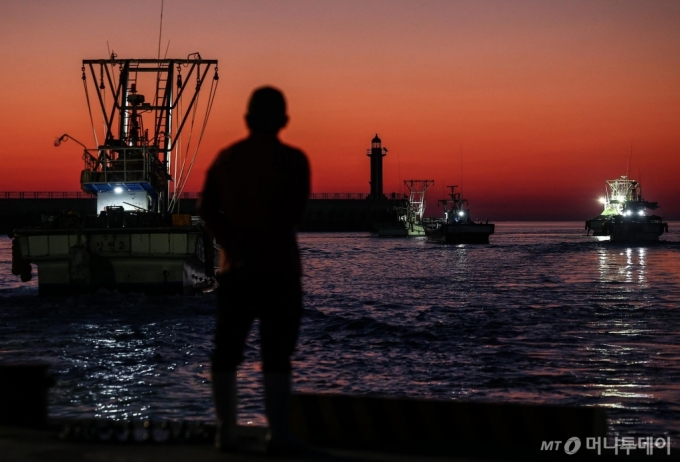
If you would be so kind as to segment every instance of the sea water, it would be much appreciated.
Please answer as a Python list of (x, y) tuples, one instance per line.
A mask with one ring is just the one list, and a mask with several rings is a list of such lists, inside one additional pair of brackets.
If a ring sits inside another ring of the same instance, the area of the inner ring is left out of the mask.
[[(581, 222), (498, 223), (490, 245), (446, 245), (431, 243), (423, 238), (379, 238), (367, 233), (301, 233), (299, 239), (304, 268), (304, 317), (294, 361), (294, 391), (324, 392), (453, 400), (598, 406), (607, 410), (610, 436), (670, 436), (673, 443), (680, 438), (680, 310), (680, 223), (669, 223), (670, 232), (657, 244), (623, 245), (586, 236)], [(193, 296), (153, 296), (105, 291), (72, 297), (38, 297), (36, 280), (23, 284), (10, 272), (11, 240), (0, 237), (0, 356), (2, 360), (48, 362), (57, 381), (49, 396), (51, 417), (125, 419), (214, 420), (209, 374), (216, 299), (214, 292)], [(265, 424), (256, 325), (246, 347), (246, 360), (239, 370), (240, 423)]]

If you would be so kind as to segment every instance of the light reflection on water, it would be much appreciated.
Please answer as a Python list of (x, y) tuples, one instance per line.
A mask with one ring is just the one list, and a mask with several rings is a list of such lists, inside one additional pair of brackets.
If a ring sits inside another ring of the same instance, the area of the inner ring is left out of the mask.
[[(672, 233), (659, 245), (634, 246), (616, 245), (584, 236), (581, 223), (500, 223), (488, 246), (445, 246), (428, 243), (425, 239), (380, 239), (364, 234), (302, 234), (299, 238), (305, 266), (306, 311), (296, 361), (295, 388), (300, 391), (380, 394), (444, 399), (509, 401), (606, 406), (614, 435), (669, 435), (680, 438), (680, 425), (674, 417), (680, 408), (680, 343), (677, 339), (680, 290), (679, 225), (669, 224)], [(105, 293), (65, 298), (37, 299), (35, 281), (23, 286), (9, 272), (9, 239), (0, 242), (0, 350), (3, 358), (49, 360), (59, 380), (50, 397), (52, 416), (129, 418), (212, 419), (209, 368), (215, 296), (159, 297)], [(250, 346), (240, 372), (241, 422), (263, 423), (258, 347)]]

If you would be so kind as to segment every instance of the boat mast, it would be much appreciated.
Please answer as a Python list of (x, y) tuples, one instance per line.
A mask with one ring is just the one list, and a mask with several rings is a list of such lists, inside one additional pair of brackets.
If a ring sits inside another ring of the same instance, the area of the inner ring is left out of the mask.
[[(170, 174), (172, 152), (187, 121), (191, 117), (191, 129), (193, 125), (199, 93), (209, 71), (214, 67), (214, 75), (203, 123), (202, 137), (217, 86), (217, 60), (204, 60), (197, 52), (184, 59), (119, 59), (112, 53), (110, 59), (83, 60), (83, 68), (88, 67), (92, 76), (105, 123), (106, 134), (104, 144), (85, 152), (85, 169), (81, 177), (81, 185), (84, 191), (99, 195), (113, 192), (117, 194), (137, 192), (148, 195), (148, 203), (143, 209), (155, 212), (170, 212), (174, 204), (170, 199), (170, 181), (176, 181), (175, 193), (183, 186), (186, 176), (173, 179)], [(173, 118), (176, 106), (185, 93), (191, 97), (173, 132)], [(107, 89), (114, 96), (111, 108), (106, 108), (104, 96)], [(117, 85), (111, 75), (117, 65), (120, 73)], [(148, 103), (142, 91), (155, 93)], [(181, 67), (188, 68), (185, 79), (181, 77)], [(152, 115), (154, 119), (145, 121), (144, 115)], [(128, 205), (138, 210), (141, 203)], [(118, 128), (113, 126), (117, 113)], [(115, 205), (126, 204), (121, 198)], [(97, 86), (97, 71), (101, 80)], [(113, 205), (109, 199), (106, 205)]]
[(407, 221), (419, 222), (422, 221), (425, 209), (425, 193), (430, 186), (434, 184), (434, 180), (403, 180), (410, 193), (409, 196), (409, 202), (407, 210)]

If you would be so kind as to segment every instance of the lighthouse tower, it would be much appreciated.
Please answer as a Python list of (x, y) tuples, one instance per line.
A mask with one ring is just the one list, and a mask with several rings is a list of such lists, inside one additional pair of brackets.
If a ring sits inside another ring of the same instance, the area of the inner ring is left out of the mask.
[(380, 138), (376, 135), (371, 142), (372, 144), (371, 149), (367, 151), (367, 156), (370, 157), (370, 182), (371, 190), (369, 198), (375, 200), (384, 199), (385, 197), (383, 193), (383, 163), (382, 158), (387, 154), (387, 149), (382, 147)]

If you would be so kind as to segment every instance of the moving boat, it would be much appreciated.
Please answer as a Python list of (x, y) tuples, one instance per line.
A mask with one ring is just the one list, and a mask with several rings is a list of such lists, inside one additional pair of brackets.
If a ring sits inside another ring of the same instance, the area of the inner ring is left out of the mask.
[(609, 236), (612, 242), (616, 242), (657, 241), (664, 232), (668, 232), (668, 226), (659, 215), (652, 214), (648, 215), (646, 210), (655, 210), (659, 207), (657, 203), (644, 200), (642, 196), (640, 183), (623, 175), (618, 179), (606, 181), (607, 187), (604, 197), (600, 199), (605, 208), (599, 216), (586, 221), (585, 226), (588, 236), (592, 230), (593, 236)]
[(490, 235), (494, 233), (495, 225), (490, 223), (478, 223), (473, 221), (470, 216), (470, 212), (467, 205), (468, 201), (462, 198), (460, 193), (455, 191), (456, 185), (447, 187), (450, 189), (450, 199), (438, 201), (444, 206), (444, 218), (424, 223), (424, 231), (428, 239), (448, 244), (488, 244)]
[(404, 184), (409, 190), (409, 201), (406, 207), (394, 207), (398, 217), (398, 222), (377, 228), (377, 232), (378, 236), (385, 237), (424, 236), (423, 216), (425, 211), (425, 194), (428, 188), (434, 184), (434, 180), (404, 180)]
[[(66, 133), (55, 141), (55, 147), (70, 139), (82, 146), (84, 167), (80, 175), (81, 189), (97, 198), (97, 215), (86, 216), (70, 213), (43, 217), (42, 227), (14, 229), (12, 272), (24, 281), (31, 280), (31, 263), (37, 266), (40, 295), (91, 291), (99, 288), (168, 293), (185, 293), (211, 286), (214, 281), (214, 246), (198, 219), (188, 214), (176, 213), (179, 208), (179, 199), (198, 152), (218, 84), (217, 61), (204, 59), (196, 52), (185, 59), (119, 59), (113, 52), (108, 59), (82, 60), (82, 76), (96, 148), (89, 148)], [(90, 102), (89, 88), (95, 88), (104, 123), (103, 138), (97, 135)], [(198, 112), (198, 97), (212, 68), (214, 72), (204, 110)], [(193, 129), (195, 119), (203, 124), (200, 135), (191, 148), (191, 133), (185, 133), (185, 144), (180, 137), (186, 125)], [(88, 85), (86, 68), (94, 81)], [(152, 95), (149, 102), (142, 92)]]

